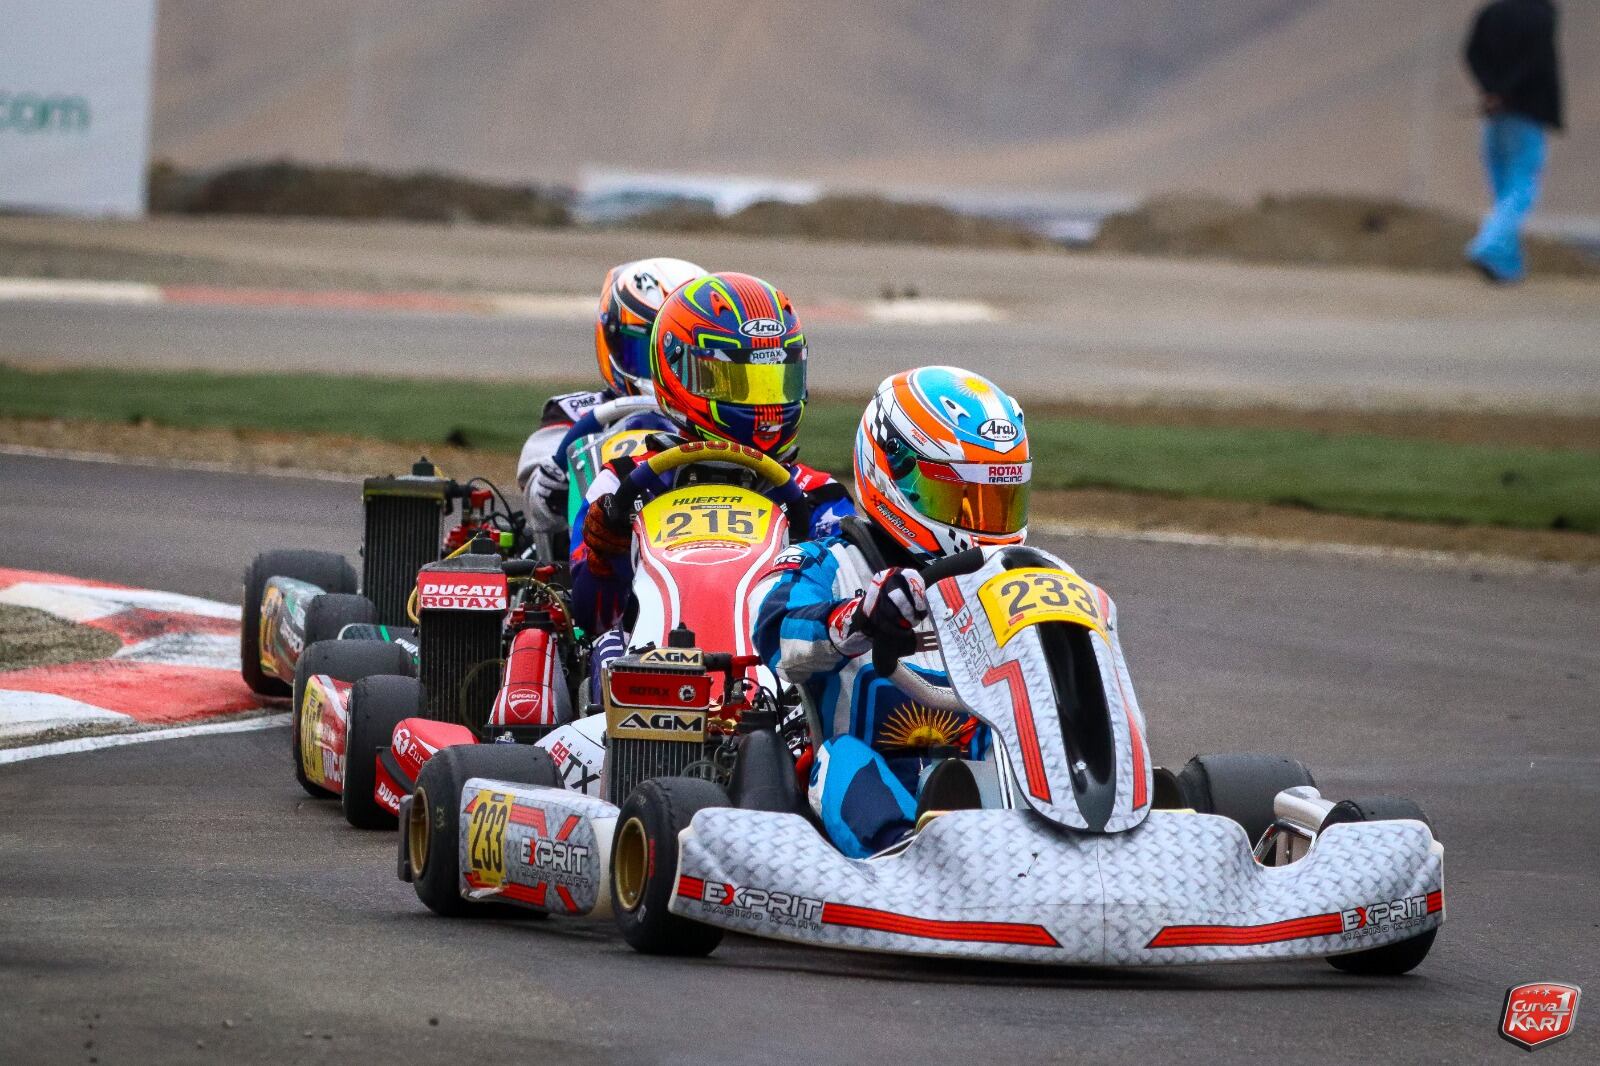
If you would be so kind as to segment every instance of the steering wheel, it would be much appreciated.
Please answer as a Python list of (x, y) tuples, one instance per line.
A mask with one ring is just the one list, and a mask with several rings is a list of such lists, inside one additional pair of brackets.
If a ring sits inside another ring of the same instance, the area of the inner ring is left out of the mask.
[(629, 515), (667, 489), (662, 476), (680, 468), (701, 463), (713, 463), (739, 466), (752, 472), (774, 490), (769, 498), (784, 511), (788, 521), (791, 543), (811, 539), (812, 507), (787, 468), (766, 454), (743, 445), (719, 441), (695, 441), (661, 451), (636, 466), (615, 493), (612, 505), (618, 514)]
[[(901, 652), (878, 640), (872, 650), (874, 668), (879, 677), (885, 678), (910, 697), (934, 710), (965, 711), (966, 706), (951, 688), (930, 682), (901, 663)], [(946, 578), (975, 572), (984, 566), (986, 558), (981, 548), (971, 548), (956, 554), (939, 559), (920, 572), (924, 583), (929, 588)]]

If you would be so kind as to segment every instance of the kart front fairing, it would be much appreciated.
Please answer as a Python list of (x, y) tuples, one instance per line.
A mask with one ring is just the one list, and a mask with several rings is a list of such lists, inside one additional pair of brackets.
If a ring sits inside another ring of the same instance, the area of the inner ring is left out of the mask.
[(1106, 595), (1047, 553), (1013, 548), (992, 552), (978, 571), (935, 581), (928, 601), (955, 697), (994, 731), (996, 772), (1010, 784), (1006, 809), (959, 811), (935, 817), (902, 850), (863, 861), (846, 858), (800, 815), (721, 809), (702, 810), (683, 834), (674, 912), (729, 929), (834, 947), (1059, 963), (1139, 965), (1339, 954), (1414, 936), (1442, 920), (1442, 849), (1421, 822), (1338, 824), (1316, 837), (1306, 856), (1282, 868), (1257, 864), (1243, 829), (1229, 818), (1152, 809), (1153, 769), (1144, 738), (1145, 725), (1115, 633), (1116, 611)]
[(1135, 830), (1112, 835), (1065, 832), (1030, 809), (957, 811), (935, 818), (904, 850), (879, 858), (852, 861), (836, 851), (803, 816), (726, 809), (702, 810), (681, 837), (679, 874), (671, 911), (731, 930), (834, 948), (1075, 965), (1166, 965), (1335, 955), (1413, 937), (1443, 921), (1442, 849), (1420, 821), (1339, 824), (1320, 834), (1305, 857), (1283, 868), (1258, 865), (1240, 825), (1222, 817), (1156, 810)]

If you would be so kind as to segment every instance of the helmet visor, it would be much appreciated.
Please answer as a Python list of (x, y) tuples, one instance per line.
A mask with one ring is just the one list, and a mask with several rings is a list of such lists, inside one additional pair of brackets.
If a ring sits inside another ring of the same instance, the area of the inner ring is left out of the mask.
[(695, 395), (718, 402), (752, 405), (777, 405), (797, 403), (806, 399), (806, 351), (803, 345), (784, 348), (748, 349), (714, 349), (685, 347), (678, 358), (676, 370), (687, 389)]
[(948, 464), (919, 459), (896, 479), (898, 486), (918, 512), (929, 519), (975, 533), (991, 535), (1010, 535), (1022, 530), (1027, 524), (1031, 463), (1003, 464)]

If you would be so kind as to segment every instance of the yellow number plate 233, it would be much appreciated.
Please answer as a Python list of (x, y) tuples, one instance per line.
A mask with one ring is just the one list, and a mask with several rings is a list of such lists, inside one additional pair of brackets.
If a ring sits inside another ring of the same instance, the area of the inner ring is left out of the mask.
[(652, 545), (667, 548), (694, 542), (713, 541), (753, 544), (760, 543), (767, 535), (774, 509), (772, 502), (759, 494), (742, 488), (709, 486), (675, 491), (653, 501), (643, 510), (642, 517)]
[(979, 587), (978, 597), (1001, 647), (1025, 627), (1049, 621), (1070, 622), (1106, 635), (1106, 623), (1094, 588), (1075, 575), (1061, 570), (1046, 568), (1019, 568), (994, 576)]
[(469, 884), (477, 888), (498, 887), (505, 882), (505, 832), (512, 802), (506, 794), (484, 789), (479, 791), (471, 810), (468, 834)]

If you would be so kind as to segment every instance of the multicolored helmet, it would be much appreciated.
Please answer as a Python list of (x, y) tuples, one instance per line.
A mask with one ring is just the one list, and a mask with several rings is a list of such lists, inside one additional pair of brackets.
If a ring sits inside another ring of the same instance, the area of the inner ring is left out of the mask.
[(960, 368), (935, 366), (900, 373), (881, 383), (863, 414), (854, 448), (855, 484), (863, 513), (919, 559), (930, 560), (975, 546), (1022, 543), (1026, 535), (1031, 464), (1028, 439), (1020, 406), (986, 378)]
[(751, 446), (783, 460), (792, 455), (806, 400), (806, 341), (792, 304), (784, 294), (765, 281), (738, 272), (701, 276), (672, 293), (657, 314), (651, 340), (651, 378), (659, 406), (687, 429), (707, 439), (726, 440)]
[(670, 293), (686, 282), (707, 273), (700, 267), (684, 260), (669, 258), (650, 258), (622, 264), (609, 270), (603, 284), (597, 315), (595, 341), (600, 372), (607, 385), (619, 395), (640, 394), (649, 380), (649, 346), (651, 329), (657, 313)]

